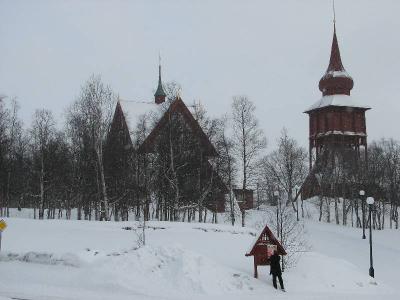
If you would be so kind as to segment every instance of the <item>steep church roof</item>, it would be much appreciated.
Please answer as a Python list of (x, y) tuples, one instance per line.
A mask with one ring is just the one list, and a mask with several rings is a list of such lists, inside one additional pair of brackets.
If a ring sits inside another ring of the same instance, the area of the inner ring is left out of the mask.
[(123, 143), (125, 149), (132, 148), (132, 141), (129, 135), (129, 129), (127, 125), (124, 113), (121, 106), (120, 101), (118, 101), (115, 110), (109, 133), (107, 137), (107, 147), (111, 146), (114, 144)]
[(204, 150), (206, 155), (211, 156), (216, 156), (218, 155), (216, 150), (199, 124), (195, 119), (190, 111), (179, 95), (169, 106), (168, 108), (139, 148), (139, 152), (146, 153), (154, 151), (155, 142), (157, 137), (160, 133), (162, 128), (168, 124), (169, 114), (178, 113), (181, 115), (189, 126), (194, 135), (198, 138)]

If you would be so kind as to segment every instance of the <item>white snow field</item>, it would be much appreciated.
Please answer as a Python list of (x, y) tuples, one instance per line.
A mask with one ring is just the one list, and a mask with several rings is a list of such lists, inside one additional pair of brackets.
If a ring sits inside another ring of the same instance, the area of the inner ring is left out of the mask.
[[(313, 249), (304, 253), (295, 267), (284, 272), (283, 278), (287, 289), (286, 293), (273, 289), (268, 267), (259, 267), (259, 279), (253, 279), (253, 260), (244, 256), (254, 237), (255, 229), (225, 225), (190, 223), (148, 222), (149, 227), (146, 231), (146, 246), (137, 249), (137, 235), (126, 227), (138, 226), (136, 222), (106, 222), (59, 220), (38, 220), (18, 218), (5, 219), (9, 227), (3, 232), (2, 249), (0, 256), (0, 299), (30, 299), (34, 300), (51, 299), (132, 299), (136, 300), (179, 299), (207, 300), (218, 299), (246, 300), (263, 299), (400, 299), (398, 288), (400, 269), (400, 230), (374, 231), (374, 247), (375, 281), (368, 276), (369, 260), (368, 238), (362, 241), (360, 229), (350, 228), (308, 220), (306, 221), (307, 237)], [(252, 211), (248, 218), (250, 226), (258, 219), (262, 211)]]

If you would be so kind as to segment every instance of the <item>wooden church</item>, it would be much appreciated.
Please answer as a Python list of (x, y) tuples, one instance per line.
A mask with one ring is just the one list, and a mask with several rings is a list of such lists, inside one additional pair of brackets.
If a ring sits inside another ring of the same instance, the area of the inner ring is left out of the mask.
[(336, 32), (335, 22), (329, 64), (325, 73), (319, 82), (319, 88), (322, 93), (322, 98), (305, 111), (309, 118), (309, 174), (300, 190), (303, 200), (314, 196), (343, 197), (348, 197), (358, 191), (363, 180), (360, 175), (367, 162), (367, 136), (365, 112), (371, 108), (357, 102), (351, 95), (354, 83), (352, 78), (345, 69), (342, 63)]
[(225, 201), (228, 189), (211, 162), (218, 154), (215, 148), (188, 107), (178, 94), (174, 99), (168, 99), (162, 84), (160, 65), (158, 83), (153, 102), (139, 102), (119, 100), (116, 107), (105, 149), (105, 169), (110, 181), (110, 192), (118, 193), (118, 187), (122, 186), (127, 191), (131, 191), (122, 196), (130, 199), (135, 198), (138, 208), (145, 203), (148, 214), (150, 202), (156, 202), (156, 218), (167, 220), (175, 219), (178, 211), (186, 209), (188, 213), (208, 209), (215, 213), (225, 211)]

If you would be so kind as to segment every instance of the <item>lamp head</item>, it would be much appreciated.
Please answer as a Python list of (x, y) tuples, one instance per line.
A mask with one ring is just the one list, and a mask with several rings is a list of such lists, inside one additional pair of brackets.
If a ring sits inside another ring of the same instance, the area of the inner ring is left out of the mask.
[(371, 205), (374, 204), (374, 198), (372, 197), (367, 197), (366, 202), (367, 200), (367, 204)]
[(359, 193), (360, 196), (364, 196), (365, 195), (365, 191), (364, 190), (360, 190)]

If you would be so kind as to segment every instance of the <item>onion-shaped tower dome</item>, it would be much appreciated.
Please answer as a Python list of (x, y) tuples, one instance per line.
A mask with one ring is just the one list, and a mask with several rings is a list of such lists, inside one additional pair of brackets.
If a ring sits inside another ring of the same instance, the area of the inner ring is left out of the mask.
[(330, 61), (327, 69), (325, 73), (319, 82), (319, 88), (323, 95), (323, 96), (339, 94), (350, 95), (350, 92), (354, 85), (353, 79), (346, 71), (342, 63), (336, 33), (336, 28), (334, 25), (334, 32), (331, 50)]

